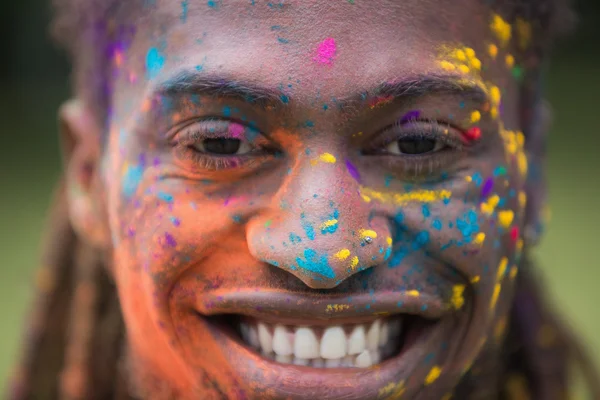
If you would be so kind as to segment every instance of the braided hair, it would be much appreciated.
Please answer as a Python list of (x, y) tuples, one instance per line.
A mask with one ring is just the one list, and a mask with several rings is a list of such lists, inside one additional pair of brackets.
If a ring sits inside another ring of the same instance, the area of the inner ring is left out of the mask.
[[(64, 184), (60, 184), (50, 214), (41, 267), (36, 276), (37, 297), (26, 328), (25, 347), (14, 374), (7, 398), (12, 400), (49, 399), (77, 400), (82, 399), (132, 399), (122, 364), (126, 357), (125, 330), (117, 292), (101, 254), (78, 239), (69, 222)], [(518, 277), (515, 301), (509, 319), (505, 343), (502, 347), (504, 365), (487, 368), (495, 373), (494, 377), (479, 376), (470, 380), (466, 377), (455, 390), (455, 398), (489, 398), (490, 393), (500, 393), (503, 399), (559, 399), (568, 391), (567, 369), (571, 360), (575, 360), (582, 371), (595, 398), (600, 398), (600, 385), (597, 373), (576, 339), (551, 311), (544, 300), (532, 265), (523, 265)], [(56, 41), (68, 51), (72, 61), (75, 96), (92, 105), (101, 127), (110, 109), (109, 63), (112, 47), (130, 39), (132, 32), (122, 25), (114, 23), (128, 14), (136, 1), (110, 0), (54, 0), (55, 16), (52, 31)], [(510, 22), (520, 17), (532, 22), (532, 46), (528, 49), (544, 60), (555, 38), (571, 26), (573, 20), (569, 0), (491, 0), (492, 7)], [(522, 264), (532, 264), (527, 256)]]

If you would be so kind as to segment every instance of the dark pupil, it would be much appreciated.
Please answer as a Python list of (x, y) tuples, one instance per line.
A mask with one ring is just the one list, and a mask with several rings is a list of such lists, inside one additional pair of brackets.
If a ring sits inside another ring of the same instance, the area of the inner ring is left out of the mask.
[(407, 138), (409, 139), (398, 140), (398, 147), (401, 153), (408, 154), (421, 154), (426, 153), (432, 151), (435, 147), (435, 140), (419, 138)]
[(203, 141), (205, 151), (209, 153), (219, 154), (224, 155), (229, 155), (236, 154), (240, 148), (241, 142), (239, 139), (217, 138), (210, 138)]

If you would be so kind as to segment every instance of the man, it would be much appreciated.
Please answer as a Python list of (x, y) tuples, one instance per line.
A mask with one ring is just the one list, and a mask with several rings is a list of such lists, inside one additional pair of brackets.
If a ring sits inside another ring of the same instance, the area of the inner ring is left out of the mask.
[(43, 294), (29, 348), (14, 387), (12, 398), (275, 399), (364, 399), (387, 398), (427, 399), (564, 398), (567, 393), (567, 361), (577, 346), (543, 305), (526, 252), (536, 241), (543, 199), (542, 152), (548, 125), (540, 85), (541, 71), (560, 17), (566, 15), (565, 5), (555, 1), (485, 2), (478, 0), (284, 2), (149, 0), (118, 2), (73, 1), (60, 4), (58, 25), (74, 59), (75, 93), (59, 112), (65, 153), (65, 188), (57, 218), (48, 271), (40, 279)]

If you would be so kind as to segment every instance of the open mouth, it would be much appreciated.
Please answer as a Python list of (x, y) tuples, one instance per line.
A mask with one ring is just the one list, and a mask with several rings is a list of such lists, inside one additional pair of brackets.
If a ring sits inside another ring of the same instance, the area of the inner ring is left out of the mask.
[(227, 330), (235, 332), (242, 343), (265, 358), (283, 364), (290, 364), (315, 368), (368, 368), (397, 356), (423, 335), (436, 322), (412, 315), (398, 315), (353, 323), (324, 324), (321, 320), (317, 324), (303, 323), (297, 325), (267, 322), (256, 318), (243, 316), (223, 315), (217, 318), (222, 326), (227, 324)]

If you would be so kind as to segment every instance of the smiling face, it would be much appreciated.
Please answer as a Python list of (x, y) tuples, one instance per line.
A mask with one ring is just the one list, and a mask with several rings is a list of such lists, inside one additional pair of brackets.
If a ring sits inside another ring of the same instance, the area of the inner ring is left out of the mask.
[(351, 1), (319, 6), (302, 2), (216, 2), (159, 1), (136, 12), (126, 25), (136, 27), (132, 42), (113, 51), (112, 107), (105, 146), (98, 162), (99, 189), (93, 201), (109, 221), (104, 245), (110, 255), (128, 332), (132, 370), (142, 391), (151, 392), (160, 387), (182, 398), (373, 398), (391, 396), (439, 396), (452, 391), (480, 354), (501, 342), (521, 248), (527, 161), (522, 147), (518, 44), (527, 45), (527, 24), (516, 30), (478, 0), (378, 2)]

